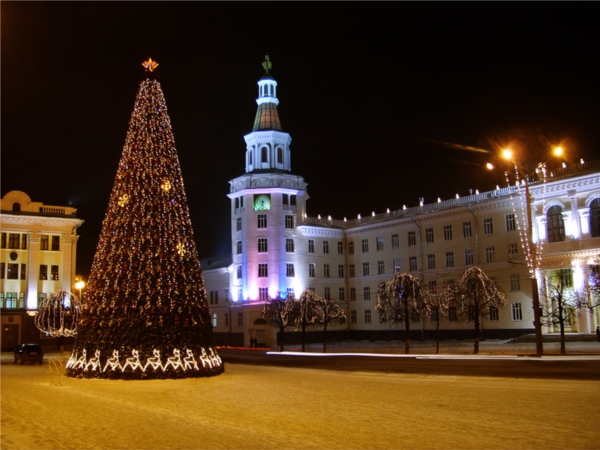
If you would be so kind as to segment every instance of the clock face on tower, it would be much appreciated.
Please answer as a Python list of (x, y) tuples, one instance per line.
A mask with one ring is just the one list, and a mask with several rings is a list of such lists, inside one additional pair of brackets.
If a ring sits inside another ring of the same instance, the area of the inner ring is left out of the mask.
[(270, 195), (266, 194), (259, 194), (261, 195), (256, 195), (254, 199), (254, 210), (257, 211), (266, 211), (270, 210), (271, 206), (271, 202)]

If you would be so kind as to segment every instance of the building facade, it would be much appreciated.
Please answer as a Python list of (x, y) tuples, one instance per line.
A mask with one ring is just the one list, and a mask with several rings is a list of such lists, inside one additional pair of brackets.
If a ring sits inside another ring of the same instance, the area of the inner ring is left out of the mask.
[(19, 191), (9, 191), (0, 201), (1, 221), (0, 269), (0, 298), (2, 333), (2, 351), (11, 351), (17, 343), (32, 342), (53, 345), (56, 339), (44, 335), (35, 327), (33, 319), (40, 301), (50, 294), (58, 290), (72, 291), (75, 278), (77, 239), (77, 228), (83, 224), (83, 220), (76, 218), (76, 208), (45, 205), (40, 202), (33, 202), (26, 193)]
[[(529, 196), (525, 191), (524, 180), (512, 186), (424, 204), (347, 220), (307, 216), (308, 186), (302, 177), (291, 173), (291, 136), (282, 129), (277, 109), (277, 84), (268, 72), (259, 80), (258, 107), (252, 132), (245, 136), (245, 174), (230, 181), (232, 255), (202, 261), (215, 333), (220, 343), (227, 345), (249, 345), (251, 337), (268, 346), (276, 345), (276, 331), (267, 325), (260, 313), (266, 299), (293, 293), (297, 298), (307, 288), (321, 296), (338, 300), (346, 311), (347, 321), (331, 328), (332, 338), (365, 339), (400, 339), (404, 325), (380, 323), (376, 307), (378, 286), (402, 271), (421, 278), (432, 293), (439, 293), (449, 283), (457, 282), (468, 267), (479, 266), (507, 295), (508, 303), (483, 321), (483, 338), (505, 338), (534, 333), (531, 277), (536, 277), (540, 291), (540, 301), (550, 308), (549, 282), (557, 272), (567, 270), (570, 290), (589, 298), (586, 285), (590, 265), (600, 257), (600, 160), (550, 171), (543, 177), (528, 178)], [(417, 317), (411, 327), (414, 337), (431, 338), (439, 319), (442, 338), (466, 338), (472, 336), (473, 323), (460, 320), (452, 310), (444, 318)], [(568, 321), (568, 332), (593, 333), (600, 322), (597, 312), (583, 309), (574, 312)], [(538, 249), (537, 262), (531, 273), (527, 263), (527, 243), (531, 239)], [(313, 329), (311, 341), (320, 341), (323, 334)], [(549, 325), (543, 327), (543, 333), (555, 333), (558, 329)], [(286, 333), (286, 343), (296, 343), (294, 335)], [(527, 209), (532, 217), (531, 230), (527, 226)]]

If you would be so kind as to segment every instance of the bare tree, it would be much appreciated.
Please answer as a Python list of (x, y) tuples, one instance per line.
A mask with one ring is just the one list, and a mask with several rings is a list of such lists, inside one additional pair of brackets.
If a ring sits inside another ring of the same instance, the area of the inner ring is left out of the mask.
[(301, 328), (302, 352), (305, 352), (305, 334), (307, 326), (315, 324), (318, 320), (318, 314), (316, 302), (317, 295), (310, 289), (304, 291), (299, 298), (298, 302), (299, 304), (299, 311), (294, 325), (296, 329)]
[(335, 300), (323, 298), (315, 295), (313, 298), (317, 318), (317, 322), (323, 326), (323, 352), (327, 353), (327, 328), (330, 323), (338, 323), (346, 318), (345, 312)]
[(420, 318), (423, 314), (428, 315), (430, 306), (429, 300), (430, 294), (428, 290), (420, 279), (409, 274), (405, 273), (397, 273), (390, 281), (380, 284), (378, 292), (378, 301), (376, 307), (379, 311), (381, 323), (387, 322), (404, 324), (405, 332), (405, 353), (410, 354), (410, 321), (416, 317)]
[(465, 271), (462, 277), (456, 284), (448, 286), (444, 294), (449, 301), (459, 307), (462, 312), (460, 315), (463, 319), (474, 322), (474, 354), (479, 354), (479, 343), (481, 335), (481, 321), (493, 313), (497, 313), (499, 307), (504, 306), (507, 302), (506, 295), (499, 288), (494, 281), (489, 278), (479, 267), (471, 267)]
[[(586, 282), (586, 290), (588, 294), (587, 298), (583, 299), (578, 306), (581, 308), (587, 308), (593, 312), (600, 310), (600, 258), (597, 258), (594, 263), (588, 266), (589, 272), (589, 276)], [(600, 327), (597, 327), (597, 334), (599, 331)], [(600, 340), (600, 333), (599, 337)]]
[(271, 325), (275, 327), (279, 330), (279, 341), (280, 351), (284, 351), (284, 332), (287, 327), (294, 324), (299, 312), (299, 303), (295, 301), (293, 294), (284, 299), (279, 295), (274, 299), (269, 299), (263, 308), (262, 313), (263, 318)]
[(425, 308), (425, 314), (433, 320), (435, 324), (436, 350), (436, 354), (439, 354), (439, 350), (440, 338), (439, 334), (440, 326), (440, 315), (447, 316), (448, 312), (450, 298), (445, 293), (447, 292), (443, 292), (440, 294), (431, 293), (426, 300), (430, 307)]
[(586, 303), (585, 296), (579, 293), (573, 289), (572, 273), (571, 269), (561, 269), (551, 273), (546, 279), (544, 294), (546, 301), (542, 303), (541, 308), (542, 312), (541, 316), (544, 324), (552, 329), (559, 328), (560, 336), (560, 354), (566, 354), (565, 333), (565, 328), (570, 325), (579, 307)]

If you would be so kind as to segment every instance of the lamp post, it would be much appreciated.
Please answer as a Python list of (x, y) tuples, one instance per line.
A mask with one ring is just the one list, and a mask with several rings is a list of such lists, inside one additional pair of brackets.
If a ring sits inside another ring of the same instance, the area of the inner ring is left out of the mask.
[[(536, 245), (533, 241), (533, 222), (531, 210), (532, 202), (529, 184), (529, 177), (517, 164), (513, 158), (513, 152), (506, 148), (502, 153), (502, 157), (506, 160), (510, 161), (514, 166), (515, 173), (517, 177), (517, 187), (518, 185), (519, 173), (523, 174), (523, 182), (525, 189), (526, 218), (527, 222), (525, 234), (526, 240), (526, 259), (530, 274), (532, 295), (532, 302), (534, 319), (533, 323), (535, 331), (536, 355), (543, 356), (543, 341), (541, 323), (541, 313), (538, 282), (536, 274), (539, 264), (539, 257)], [(538, 163), (536, 171), (541, 170), (545, 178), (545, 163)], [(558, 156), (562, 155), (563, 149), (558, 147), (554, 149), (554, 155)], [(487, 164), (488, 169), (494, 168), (491, 164)], [(508, 173), (505, 173), (508, 183)]]
[(79, 277), (78, 276), (78, 281), (76, 281), (75, 286), (76, 290), (77, 288), (79, 292), (79, 297), (80, 301), (82, 301), (81, 292), (82, 290), (85, 286), (85, 282)]

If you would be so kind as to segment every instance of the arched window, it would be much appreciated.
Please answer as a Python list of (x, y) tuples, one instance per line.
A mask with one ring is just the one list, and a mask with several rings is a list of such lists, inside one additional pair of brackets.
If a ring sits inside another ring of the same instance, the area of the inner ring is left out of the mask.
[(596, 237), (600, 236), (600, 199), (594, 199), (590, 205), (590, 232), (592, 237)]
[(562, 213), (562, 208), (558, 206), (552, 206), (547, 213), (547, 230), (548, 242), (561, 242), (565, 240), (565, 231), (563, 218)]
[(277, 150), (277, 163), (279, 164), (283, 164), (283, 149), (280, 147), (278, 147)]
[(12, 204), (12, 211), (15, 212), (19, 212), (21, 211), (21, 207), (20, 203), (16, 202)]
[(275, 96), (273, 94), (273, 85), (269, 85), (269, 92), (271, 97)]
[(268, 150), (266, 147), (262, 147), (264, 148), (261, 148), (261, 162), (268, 162)]
[(248, 164), (251, 165), (253, 164), (252, 159), (252, 150), (251, 150), (249, 151), (248, 152)]

